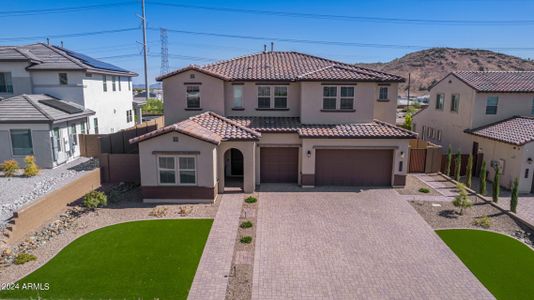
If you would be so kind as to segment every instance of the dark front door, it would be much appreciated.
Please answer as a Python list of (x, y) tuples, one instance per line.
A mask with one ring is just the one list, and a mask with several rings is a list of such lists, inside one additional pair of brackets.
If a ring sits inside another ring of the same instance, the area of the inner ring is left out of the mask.
[(243, 156), (241, 152), (239, 150), (235, 149), (231, 149), (231, 154), (230, 152), (231, 158), (231, 175), (234, 176), (242, 176), (244, 172), (243, 171)]
[(316, 152), (316, 161), (315, 176), (317, 185), (352, 186), (391, 186), (391, 182), (393, 159), (393, 150), (341, 149), (318, 149)]
[(298, 148), (294, 147), (262, 147), (260, 150), (260, 182), (265, 183), (294, 183), (298, 182)]

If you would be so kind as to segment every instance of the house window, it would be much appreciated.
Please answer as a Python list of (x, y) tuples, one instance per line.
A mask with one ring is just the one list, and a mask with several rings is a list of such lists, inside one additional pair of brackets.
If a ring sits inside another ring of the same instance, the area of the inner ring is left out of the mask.
[(187, 85), (186, 90), (187, 108), (200, 108), (200, 88), (197, 84), (193, 86), (188, 86)]
[(72, 145), (74, 146), (78, 144), (77, 135), (76, 125), (74, 124), (72, 124), (70, 128), (70, 132), (71, 140)]
[(441, 141), (442, 130), (441, 132), (441, 130), (437, 130), (437, 140), (440, 141)]
[(445, 95), (441, 93), (436, 95), (436, 104), (435, 106), (436, 110), (443, 110), (444, 105), (444, 101)]
[(131, 90), (131, 79), (132, 78), (128, 77), (128, 90)]
[(340, 90), (340, 97), (341, 95), (340, 102), (340, 108), (341, 110), (345, 109), (352, 110), (354, 107), (354, 87), (341, 87)]
[(133, 114), (132, 110), (127, 110), (126, 113), (127, 123), (129, 123), (133, 121)]
[(92, 74), (90, 73), (85, 73), (85, 77), (91, 78), (92, 76)]
[(27, 129), (12, 129), (10, 131), (13, 155), (32, 155), (33, 153), (31, 130)]
[(118, 76), (118, 90), (121, 91), (121, 78), (122, 77)]
[(497, 96), (490, 96), (487, 98), (486, 107), (486, 114), (489, 115), (493, 115), (497, 114), (498, 98)]
[(98, 134), (99, 133), (98, 124), (98, 118), (94, 118), (93, 120), (94, 130), (95, 134)]
[(11, 72), (0, 72), (0, 93), (13, 93), (12, 79)]
[(424, 126), (422, 126), (422, 134), (421, 135), (424, 140), (426, 132), (426, 127)]
[(402, 172), (403, 170), (403, 161), (399, 161), (399, 172)]
[(451, 106), (450, 108), (451, 112), (458, 112), (459, 108), (460, 95), (458, 94), (454, 94), (452, 95), (451, 96)]
[(379, 90), (379, 100), (387, 100), (389, 99), (388, 92), (389, 88), (387, 87), (380, 87)]
[(270, 101), (271, 97), (270, 88), (269, 86), (259, 86), (258, 89), (258, 108), (270, 108)]
[(180, 184), (196, 184), (196, 175), (195, 158), (193, 157), (179, 157), (179, 172)]
[(112, 76), (112, 91), (116, 91), (116, 76)]
[(277, 87), (274, 87), (274, 107), (277, 108), (287, 108), (287, 99), (288, 91), (286, 86), (281, 86)]
[(176, 184), (175, 158), (173, 157), (158, 157), (158, 161), (159, 183), (161, 184)]
[(86, 130), (86, 123), (85, 121), (81, 123), (80, 124), (81, 134), (85, 134), (87, 133)]
[(236, 108), (242, 108), (243, 106), (243, 86), (241, 85), (233, 85), (233, 107)]
[(68, 83), (68, 78), (67, 73), (59, 73), (59, 81), (60, 85), (67, 85)]
[(529, 169), (525, 169), (524, 179), (525, 177), (525, 179), (529, 178)]
[(103, 91), (106, 92), (107, 92), (107, 76), (105, 75), (103, 75)]
[(335, 110), (336, 108), (337, 91), (337, 87), (333, 86), (326, 86), (324, 87), (323, 88), (323, 109), (326, 110)]

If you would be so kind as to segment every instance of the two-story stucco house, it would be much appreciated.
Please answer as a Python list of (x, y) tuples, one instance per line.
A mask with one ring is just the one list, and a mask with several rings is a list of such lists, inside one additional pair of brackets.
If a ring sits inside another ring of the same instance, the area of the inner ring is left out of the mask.
[(265, 183), (290, 183), (308, 187), (324, 185), (355, 186), (404, 186), (407, 169), (409, 140), (416, 137), (415, 133), (395, 126), (397, 86), (404, 78), (331, 60), (295, 52), (262, 52), (202, 66), (190, 66), (159, 77), (163, 84), (165, 99), (164, 106), (166, 127), (132, 139), (130, 143), (139, 143), (142, 192), (146, 201), (212, 201), (217, 193), (229, 187), (240, 187), (246, 192), (253, 192), (256, 186)]
[[(532, 124), (530, 117), (534, 115), (534, 71), (460, 71), (449, 74), (431, 88), (429, 107), (414, 115), (413, 120), (414, 131), (418, 132), (421, 138), (442, 145), (445, 152), (450, 144), (454, 151), (458, 150), (464, 154), (471, 153), (475, 154), (482, 153), (490, 171), (490, 176), (493, 176), (493, 169), (488, 166), (498, 164), (502, 172), (501, 185), (510, 187), (515, 177), (519, 179), (521, 192), (530, 192), (532, 188), (533, 172), (532, 160), (534, 157), (529, 149), (530, 138), (524, 136)], [(522, 115), (527, 118), (515, 118)]]
[(23, 94), (45, 94), (55, 98), (75, 103), (95, 112), (89, 119), (86, 127), (89, 133), (111, 133), (134, 125), (133, 109), (132, 105), (133, 99), (131, 78), (137, 74), (73, 51), (61, 47), (40, 43), (22, 46), (0, 46), (0, 98), (7, 98)]

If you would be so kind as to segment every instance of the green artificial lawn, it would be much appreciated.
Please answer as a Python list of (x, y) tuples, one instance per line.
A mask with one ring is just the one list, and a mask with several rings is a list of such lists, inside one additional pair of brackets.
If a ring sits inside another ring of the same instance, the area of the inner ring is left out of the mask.
[(452, 230), (437, 230), (436, 232), (474, 274), (497, 299), (533, 299), (534, 295), (534, 251), (527, 246), (515, 239), (504, 235), (488, 231), (461, 229), (454, 229)]
[[(106, 227), (84, 235), (70, 244), (49, 262), (18, 282), (18, 290), (0, 292), (0, 298), (18, 298), (39, 297), (56, 299), (60, 298), (83, 299), (186, 299), (213, 221), (209, 219), (157, 220), (131, 222)], [(28, 289), (28, 283), (41, 284), (42, 289), (46, 289), (45, 283), (49, 285), (48, 291), (38, 291), (22, 290), (25, 283)]]

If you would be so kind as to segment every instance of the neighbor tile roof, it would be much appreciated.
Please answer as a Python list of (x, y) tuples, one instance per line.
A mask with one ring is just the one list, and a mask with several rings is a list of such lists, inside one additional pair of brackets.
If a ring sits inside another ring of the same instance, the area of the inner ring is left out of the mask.
[(454, 75), (479, 92), (493, 92), (497, 93), (502, 92), (518, 93), (523, 92), (534, 92), (534, 71), (459, 71), (457, 72), (453, 72)]
[(514, 117), (474, 129), (469, 129), (464, 132), (483, 137), (515, 145), (523, 145), (528, 143), (534, 141), (534, 117), (515, 116)]
[(189, 66), (161, 76), (156, 79), (160, 81), (164, 79), (188, 70), (196, 70), (225, 80), (242, 81), (252, 80), (256, 81), (267, 80), (285, 81), (326, 80), (369, 81), (392, 82), (404, 82), (402, 77), (357, 66), (297, 52), (274, 52), (263, 52), (214, 63), (202, 66)]
[(228, 117), (233, 121), (241, 125), (252, 129), (260, 132), (273, 133), (288, 133), (297, 132), (298, 129), (302, 127), (299, 117)]
[[(24, 94), (0, 100), (0, 123), (37, 123), (62, 122), (67, 120), (78, 119), (95, 114), (95, 112), (87, 109), (80, 105), (75, 103), (59, 99), (43, 94)], [(79, 112), (71, 113), (61, 110), (41, 102), (43, 100), (56, 100), (71, 109), (79, 110)]]

